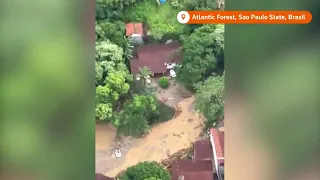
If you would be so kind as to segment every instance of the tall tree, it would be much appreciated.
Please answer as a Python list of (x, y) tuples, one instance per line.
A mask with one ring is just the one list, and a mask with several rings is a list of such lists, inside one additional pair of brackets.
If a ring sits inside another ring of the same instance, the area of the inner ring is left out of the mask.
[(143, 135), (149, 128), (149, 122), (148, 122), (150, 118), (154, 117), (154, 114), (158, 114), (157, 103), (152, 95), (134, 95), (133, 99), (132, 100), (128, 100), (125, 104), (122, 111), (119, 113), (119, 117), (115, 123), (116, 128), (117, 126), (118, 133), (126, 135), (129, 135), (137, 137)]
[(130, 87), (128, 82), (133, 79), (132, 78), (124, 63), (123, 54), (123, 50), (118, 46), (111, 43), (108, 39), (105, 41), (97, 42), (96, 49), (96, 117), (102, 120), (115, 121), (116, 117), (115, 110), (118, 106), (118, 100), (120, 100), (120, 97), (128, 93)]
[(197, 84), (196, 87), (196, 107), (199, 111), (203, 113), (206, 118), (207, 122), (206, 123), (208, 127), (211, 127), (218, 123), (223, 119), (224, 115), (224, 75), (222, 76), (212, 76), (202, 83)]
[(114, 21), (122, 19), (123, 15), (122, 10), (123, 12), (123, 8), (132, 4), (136, 2), (136, 0), (96, 0), (96, 19), (99, 20), (109, 19)]
[(145, 66), (146, 67), (140, 68), (139, 67), (139, 72), (138, 77), (139, 77), (141, 82), (142, 82), (143, 87), (147, 86), (146, 85), (146, 80), (152, 73), (150, 69), (149, 68)]
[(209, 76), (216, 70), (217, 60), (217, 56), (223, 52), (224, 48), (223, 44), (224, 42), (224, 26), (220, 25), (205, 25), (198, 28), (189, 36), (183, 39), (183, 47), (184, 55), (183, 60), (181, 66), (177, 70), (177, 80), (185, 84), (187, 87), (192, 88), (194, 84), (206, 79)]

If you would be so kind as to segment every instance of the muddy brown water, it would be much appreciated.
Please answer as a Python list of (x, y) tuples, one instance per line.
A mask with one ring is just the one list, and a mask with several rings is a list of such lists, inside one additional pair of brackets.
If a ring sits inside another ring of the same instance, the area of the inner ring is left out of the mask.
[[(119, 142), (114, 138), (116, 133), (115, 128), (108, 124), (102, 124), (100, 123), (96, 124), (96, 173), (102, 173), (108, 176), (116, 176), (121, 171), (131, 166), (143, 161), (160, 161), (166, 158), (171, 154), (181, 149), (189, 147), (193, 141), (197, 140), (202, 131), (203, 120), (198, 113), (190, 109), (194, 101), (194, 96), (178, 103), (182, 110), (181, 114), (176, 118), (153, 127), (151, 133), (145, 137), (137, 139), (131, 138), (130, 137), (124, 138)], [(113, 155), (113, 151), (115, 147), (119, 147), (122, 151), (122, 158), (115, 158)]]

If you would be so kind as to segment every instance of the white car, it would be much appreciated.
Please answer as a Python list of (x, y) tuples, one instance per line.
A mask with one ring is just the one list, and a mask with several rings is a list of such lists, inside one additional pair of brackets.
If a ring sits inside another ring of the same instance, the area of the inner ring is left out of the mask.
[(176, 65), (176, 63), (165, 63), (166, 69), (171, 70), (169, 69), (173, 69)]
[(174, 77), (172, 78), (176, 77), (176, 72), (174, 70), (170, 70), (170, 77)]

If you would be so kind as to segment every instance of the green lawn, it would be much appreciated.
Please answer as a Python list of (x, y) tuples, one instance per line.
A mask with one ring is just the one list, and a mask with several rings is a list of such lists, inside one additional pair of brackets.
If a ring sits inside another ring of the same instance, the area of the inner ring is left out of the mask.
[(168, 3), (160, 6), (157, 5), (156, 1), (145, 1), (136, 4), (132, 6), (124, 12), (125, 16), (124, 18), (126, 22), (141, 22), (145, 24), (151, 32), (152, 36), (153, 36), (157, 39), (161, 39), (162, 36), (166, 34), (181, 34), (183, 29), (183, 25), (179, 23), (176, 18), (177, 13), (181, 11), (173, 7)]

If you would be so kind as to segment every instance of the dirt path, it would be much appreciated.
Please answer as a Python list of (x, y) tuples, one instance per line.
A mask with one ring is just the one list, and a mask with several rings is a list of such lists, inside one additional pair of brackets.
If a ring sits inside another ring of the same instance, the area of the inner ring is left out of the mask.
[(179, 150), (187, 147), (198, 138), (201, 132), (201, 127), (203, 120), (195, 111), (189, 111), (194, 101), (194, 97), (184, 99), (184, 100), (178, 103), (182, 110), (181, 114), (177, 118), (153, 127), (151, 133), (146, 137), (137, 139), (127, 138), (121, 143), (121, 149), (124, 155), (119, 159), (112, 157), (112, 149), (117, 144), (113, 140), (115, 133), (115, 129), (109, 125), (104, 124), (100, 125), (97, 125), (96, 134), (96, 172), (102, 173), (108, 176), (115, 176), (116, 174), (130, 166), (134, 165), (142, 161), (160, 161), (163, 159), (167, 158), (167, 154), (171, 154)]

